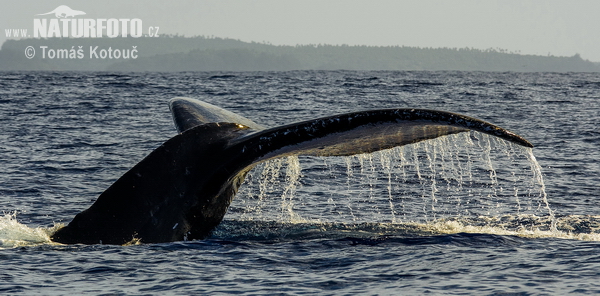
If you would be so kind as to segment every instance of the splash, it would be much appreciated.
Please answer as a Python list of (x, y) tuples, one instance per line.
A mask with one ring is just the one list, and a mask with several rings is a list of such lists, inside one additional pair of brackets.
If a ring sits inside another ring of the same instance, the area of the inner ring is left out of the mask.
[(471, 219), (466, 218), (444, 219), (423, 223), (410, 222), (402, 223), (373, 223), (369, 222), (353, 223), (311, 222), (262, 221), (250, 220), (226, 220), (215, 230), (214, 237), (233, 240), (288, 241), (323, 239), (331, 240), (351, 238), (377, 239), (391, 237), (412, 237), (432, 236), (463, 233), (470, 233), (515, 236), (526, 238), (549, 238), (591, 241), (600, 241), (600, 235), (597, 231), (600, 227), (600, 216), (570, 216), (557, 218), (558, 231), (550, 230), (551, 221), (545, 217), (540, 217), (529, 215), (509, 215), (500, 217), (482, 217)]
[(534, 215), (507, 215), (494, 217), (456, 218), (444, 219), (437, 221), (430, 226), (442, 233), (455, 233), (459, 232), (484, 233), (508, 235), (512, 235), (535, 238), (548, 237), (572, 239), (596, 241), (600, 241), (600, 216), (580, 215), (572, 215), (560, 217), (552, 216), (546, 216), (542, 217)]
[(5, 213), (4, 216), (0, 216), (0, 248), (11, 248), (16, 247), (37, 245), (45, 243), (51, 243), (49, 234), (53, 232), (54, 228), (49, 229), (45, 228), (31, 228), (18, 222), (16, 218), (16, 213)]

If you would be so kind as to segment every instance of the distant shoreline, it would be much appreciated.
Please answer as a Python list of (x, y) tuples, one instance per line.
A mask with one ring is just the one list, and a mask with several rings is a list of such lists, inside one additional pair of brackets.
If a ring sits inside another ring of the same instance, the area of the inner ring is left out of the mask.
[(95, 38), (91, 39), (61, 38), (7, 40), (0, 50), (0, 70), (35, 71), (49, 70), (54, 71), (70, 70), (75, 71), (154, 71), (167, 72), (190, 71), (279, 71), (302, 70), (399, 70), (533, 72), (600, 72), (600, 64), (584, 60), (577, 54), (571, 57), (528, 55), (503, 52), (491, 49), (485, 50), (466, 48), (424, 48), (401, 46), (300, 45), (296, 46), (277, 46), (268, 44), (219, 38), (170, 36), (155, 38)]

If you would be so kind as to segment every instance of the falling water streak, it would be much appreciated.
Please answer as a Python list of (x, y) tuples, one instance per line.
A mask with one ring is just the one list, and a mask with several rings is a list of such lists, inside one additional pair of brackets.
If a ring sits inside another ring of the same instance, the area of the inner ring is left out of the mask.
[[(406, 182), (407, 178), (406, 166), (408, 165), (408, 162), (405, 155), (406, 154), (405, 147), (407, 146), (400, 146), (402, 147), (397, 147), (393, 149), (396, 153), (397, 159), (397, 165), (396, 167), (401, 171), (403, 184)], [(406, 211), (405, 204), (403, 200), (404, 199), (403, 195), (400, 195), (402, 214), (403, 212), (403, 219), (406, 220)], [(395, 179), (396, 181), (400, 181), (400, 180), (397, 176)]]
[(489, 184), (486, 201), (488, 208), (484, 207), (485, 203), (482, 203), (481, 209), (488, 210), (487, 215), (491, 215), (493, 201), (497, 200), (497, 196), (496, 187), (497, 183), (496, 172), (493, 166), (491, 158), (491, 143), (489, 140), (489, 136), (481, 133), (476, 132), (472, 134), (477, 138), (477, 146), (481, 149), (480, 158), (483, 161), (484, 169), (489, 172), (489, 179), (491, 180), (491, 184)]
[[(467, 195), (472, 197), (473, 193), (473, 173), (472, 175), (473, 167), (473, 160), (472, 155), (470, 149), (466, 149), (465, 154), (466, 152), (467, 158), (466, 169), (468, 180), (467, 188), (468, 186)], [(469, 133), (464, 133), (460, 136), (462, 136), (464, 141), (468, 147), (474, 147), (475, 145), (473, 141), (472, 140), (472, 134), (475, 132), (467, 132)], [(470, 211), (466, 207), (465, 210), (465, 215), (469, 215)], [(470, 204), (470, 199), (467, 199), (466, 204)]]
[(498, 144), (502, 146), (505, 153), (507, 157), (510, 161), (514, 169), (511, 173), (511, 177), (513, 181), (513, 189), (514, 193), (513, 195), (515, 199), (517, 211), (517, 214), (520, 214), (522, 210), (521, 201), (519, 195), (519, 189), (517, 185), (519, 180), (515, 172), (518, 167), (516, 163), (516, 154), (513, 148), (514, 145), (512, 145), (505, 141), (499, 141)]
[(548, 212), (551, 223), (550, 230), (554, 233), (558, 233), (557, 224), (557, 220), (552, 209), (551, 209), (549, 204), (547, 198), (543, 176), (541, 171), (541, 167), (533, 154), (533, 149), (529, 148), (523, 148), (526, 150), (526, 154), (530, 163), (534, 178), (541, 187), (540, 190), (540, 196)]
[(489, 172), (489, 177), (491, 181), (490, 187), (490, 191), (488, 197), (493, 198), (497, 198), (498, 194), (497, 193), (497, 189), (498, 183), (496, 171), (493, 164), (491, 157), (492, 144), (490, 140), (490, 136), (482, 133), (478, 133), (480, 141), (477, 142), (482, 150), (482, 158)]
[[(455, 188), (456, 196), (455, 198), (456, 204), (455, 208), (460, 209), (462, 203), (461, 192), (464, 187), (463, 186), (464, 180), (463, 176), (466, 169), (461, 165), (462, 162), (460, 158), (461, 156), (460, 152), (462, 148), (458, 146), (459, 141), (461, 141), (461, 138), (464, 138), (464, 135), (456, 135), (454, 140), (450, 141), (449, 136), (447, 141), (448, 145), (447, 147), (451, 147), (453, 152), (449, 157), (452, 164), (452, 171), (451, 178), (456, 178), (457, 187)], [(450, 181), (448, 184), (450, 188)]]
[(255, 192), (251, 189), (255, 186), (255, 177), (253, 172), (257, 169), (258, 166), (256, 166), (246, 174), (243, 184), (239, 188), (238, 195), (248, 197), (246, 198), (239, 198), (240, 201), (244, 206), (242, 210), (242, 217), (244, 217), (250, 213), (258, 213), (258, 205), (252, 205), (251, 202), (259, 198), (253, 194)]
[(356, 155), (358, 162), (359, 160), (360, 169), (361, 167), (360, 172), (360, 174), (364, 176), (365, 172), (364, 171), (364, 157), (361, 156), (363, 155)]
[(374, 191), (376, 184), (375, 186), (377, 179), (376, 175), (377, 176), (374, 163), (373, 160), (373, 154), (361, 154), (361, 156), (365, 158), (368, 162), (369, 166), (369, 199), (372, 200), (374, 199)]
[[(450, 150), (451, 146), (449, 142), (449, 137), (442, 137), (439, 142), (441, 163), (445, 164), (441, 168), (440, 176), (446, 183), (446, 191), (451, 191), (451, 178), (448, 177), (448, 175), (456, 175), (456, 171), (454, 165), (453, 159), (451, 156), (448, 161), (446, 153), (448, 152), (453, 153)], [(450, 199), (450, 196), (446, 197)], [(449, 174), (448, 170), (451, 171)]]
[(430, 185), (431, 191), (430, 195), (431, 201), (431, 210), (433, 215), (433, 219), (436, 219), (437, 210), (436, 206), (438, 201), (436, 195), (438, 191), (436, 184), (436, 176), (437, 174), (435, 164), (436, 160), (436, 147), (437, 141), (432, 141), (423, 145), (422, 145), (428, 162), (428, 166), (430, 171)]
[[(482, 135), (482, 139), (485, 143), (485, 148), (483, 149), (485, 157), (485, 162), (488, 166), (488, 167), (490, 174), (490, 178), (494, 186), (498, 185), (497, 175), (493, 163), (491, 159), (491, 152), (492, 146), (491, 137), (488, 135), (479, 133), (481, 137)], [(494, 196), (496, 195), (495, 193)]]
[[(359, 154), (355, 156), (358, 160), (361, 168), (360, 172), (361, 172), (362, 179), (368, 183), (369, 193), (369, 200), (373, 200), (374, 196), (374, 189), (376, 180), (375, 169), (372, 158), (374, 156), (371, 154)], [(368, 162), (368, 168), (365, 170), (366, 165)]]
[(274, 159), (265, 162), (261, 164), (262, 168), (258, 184), (259, 186), (259, 191), (257, 203), (255, 207), (256, 216), (261, 217), (264, 204), (265, 200), (270, 192), (274, 190), (275, 187), (279, 185), (279, 177), (280, 171), (282, 164), (282, 159)]
[[(445, 196), (446, 204), (450, 204), (454, 201), (457, 207), (460, 205), (459, 190), (462, 186), (461, 181), (463, 172), (457, 167), (457, 162), (453, 156), (455, 155), (459, 158), (460, 152), (453, 143), (452, 139), (457, 137), (451, 138), (449, 135), (448, 137), (440, 137), (437, 146), (441, 167), (441, 171), (439, 174), (440, 178), (445, 181), (445, 186), (441, 188), (446, 192)], [(451, 210), (446, 205), (445, 210), (445, 214), (450, 214)]]
[[(424, 201), (426, 198), (426, 182), (425, 178), (423, 178), (421, 170), (418, 150), (422, 148), (422, 142), (417, 142), (419, 143), (412, 144), (412, 164), (413, 162), (415, 172), (420, 185), (421, 185), (421, 197)], [(427, 204), (425, 202), (422, 207), (422, 211), (426, 217), (428, 212), (427, 208)]]
[(419, 180), (422, 181), (423, 179), (421, 175), (421, 173), (419, 163), (419, 159), (417, 151), (418, 147), (419, 149), (421, 145), (421, 143), (416, 143), (412, 145), (413, 147), (412, 152), (413, 150), (413, 161), (415, 168), (416, 173)]
[[(330, 168), (326, 157), (325, 157), (323, 158), (322, 158), (325, 171), (329, 173), (332, 179), (334, 178), (332, 169)], [(329, 199), (328, 197), (327, 203), (335, 207), (338, 205), (333, 197), (333, 194), (330, 194)]]
[(401, 169), (402, 173), (403, 181), (406, 182), (407, 178), (406, 166), (408, 166), (408, 161), (406, 157), (406, 146), (396, 147), (396, 149), (399, 161), (399, 166)]
[[(347, 170), (347, 190), (350, 194), (348, 196), (346, 200), (346, 206), (349, 210), (353, 221), (357, 221), (357, 217), (355, 216), (353, 211), (351, 197), (352, 199), (351, 184), (351, 178), (353, 177), (353, 173), (352, 166), (354, 156), (346, 156), (344, 157), (343, 157), (346, 164)], [(361, 169), (362, 171), (362, 166)]]
[[(304, 219), (315, 221), (337, 220), (358, 222), (362, 221), (385, 223), (416, 222), (420, 221), (429, 223), (438, 219), (463, 217), (467, 219), (481, 216), (496, 217), (501, 214), (529, 214), (523, 211), (523, 200), (530, 202), (539, 201), (538, 211), (543, 210), (543, 205), (552, 214), (544, 195), (519, 195), (517, 185), (528, 186), (523, 181), (533, 179), (528, 174), (533, 170), (536, 178), (542, 174), (532, 169), (526, 156), (530, 151), (519, 152), (519, 163), (514, 163), (516, 145), (481, 137), (475, 133), (462, 133), (373, 153), (353, 156), (328, 158), (324, 161), (326, 168), (322, 173), (329, 174), (332, 188), (339, 188), (331, 191), (332, 199), (343, 197), (341, 204), (329, 203), (325, 211), (305, 211), (299, 201), (306, 193), (313, 192), (309, 186), (306, 191), (298, 189), (301, 170), (298, 159), (284, 159), (271, 161), (257, 166), (255, 175), (248, 178), (255, 183), (254, 195), (241, 212), (250, 217), (253, 211), (269, 218), (278, 217), (292, 222)], [(500, 191), (498, 195), (488, 195), (491, 186), (503, 187), (508, 181), (516, 190), (506, 195)], [(281, 196), (281, 203), (268, 203), (268, 196)], [(532, 181), (528, 187), (542, 185), (543, 181)], [(500, 170), (487, 173), (501, 162)], [(467, 189), (471, 195), (465, 196)], [(328, 216), (328, 212), (337, 214)], [(526, 211), (537, 211), (530, 208)], [(338, 183), (343, 178), (344, 182)]]
[(261, 175), (260, 190), (259, 199), (262, 200), (266, 197), (267, 193), (273, 190), (279, 182), (279, 178), (280, 172), (282, 165), (283, 159), (279, 158), (278, 159), (274, 159), (265, 163)]
[(381, 164), (387, 176), (387, 180), (388, 202), (390, 207), (391, 217), (392, 223), (396, 223), (396, 212), (394, 206), (392, 191), (392, 186), (391, 179), (392, 181), (391, 164), (391, 158), (392, 156), (390, 150), (386, 150), (379, 153), (380, 159)]
[[(297, 188), (299, 184), (299, 179), (301, 175), (301, 169), (298, 157), (296, 156), (289, 156), (285, 158), (286, 168), (285, 182), (285, 187), (281, 196), (282, 201), (281, 204), (281, 210), (282, 216), (287, 215), (290, 222), (296, 222), (303, 221), (301, 217), (296, 213), (294, 212), (293, 207), (294, 206), (293, 199), (295, 195)], [(283, 219), (284, 221), (286, 217), (282, 217)]]
[(343, 158), (346, 164), (347, 172), (347, 183), (346, 181), (347, 189), (349, 190), (351, 189), (350, 182), (354, 174), (353, 173), (352, 162), (353, 164), (353, 156), (347, 156)]

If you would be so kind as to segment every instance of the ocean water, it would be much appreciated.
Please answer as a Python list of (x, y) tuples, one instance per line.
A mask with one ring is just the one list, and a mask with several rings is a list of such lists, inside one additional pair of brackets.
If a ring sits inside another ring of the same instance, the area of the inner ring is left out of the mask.
[[(597, 201), (600, 182), (600, 133), (597, 129), (600, 112), (600, 74), (584, 73), (393, 72), (318, 71), (285, 72), (169, 73), (0, 72), (0, 283), (0, 293), (12, 295), (112, 294), (117, 295), (263, 294), (388, 295), (441, 294), (522, 295), (596, 294), (600, 292), (600, 206)], [(425, 108), (456, 112), (482, 119), (522, 135), (536, 146), (529, 150), (473, 131), (371, 154), (348, 157), (290, 157), (262, 164), (251, 171), (223, 222), (207, 240), (124, 246), (100, 245), (62, 245), (49, 242), (48, 235), (86, 208), (114, 181), (154, 149), (176, 134), (166, 102), (176, 96), (192, 97), (220, 106), (269, 127), (333, 114), (380, 108)]]

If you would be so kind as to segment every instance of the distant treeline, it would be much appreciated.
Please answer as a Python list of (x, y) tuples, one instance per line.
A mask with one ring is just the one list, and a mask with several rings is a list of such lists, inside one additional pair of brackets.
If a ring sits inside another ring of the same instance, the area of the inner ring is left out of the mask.
[(425, 48), (398, 46), (301, 45), (297, 46), (280, 46), (229, 39), (201, 37), (186, 37), (169, 35), (156, 38), (98, 38), (78, 39), (58, 38), (9, 40), (4, 43), (0, 51), (0, 70), (72, 70), (95, 71), (274, 71), (297, 70), (433, 70), (551, 72), (600, 72), (600, 65), (583, 59), (578, 55), (567, 57), (524, 55), (496, 50), (483, 50), (468, 48)]

